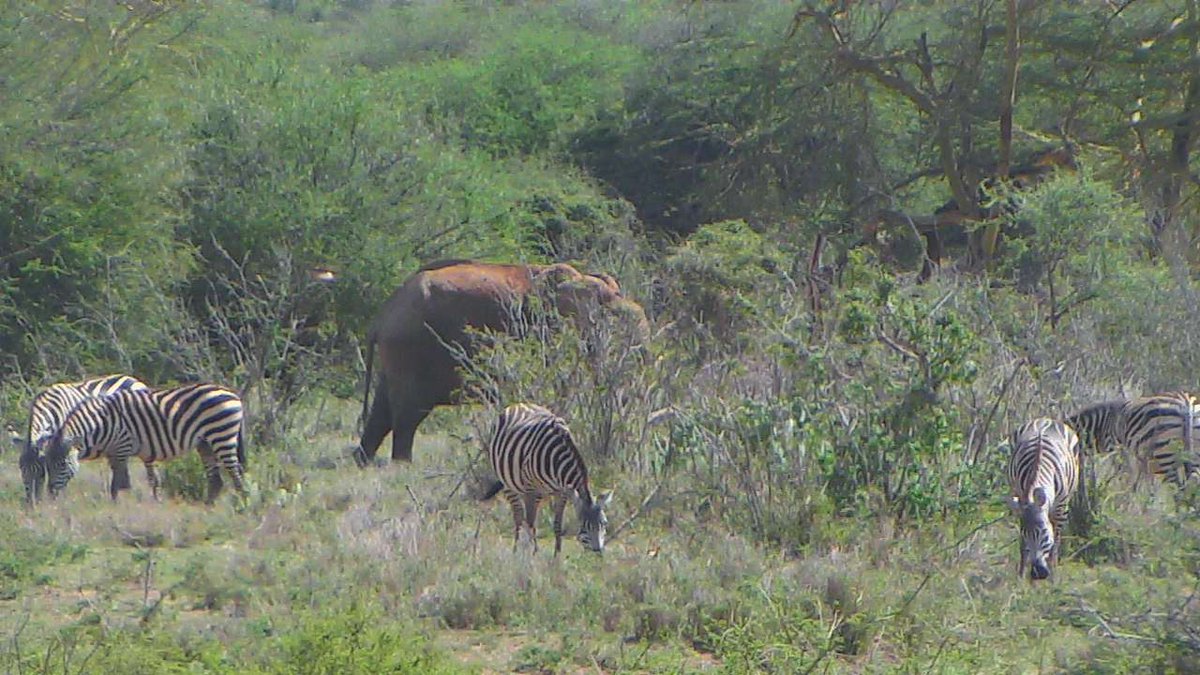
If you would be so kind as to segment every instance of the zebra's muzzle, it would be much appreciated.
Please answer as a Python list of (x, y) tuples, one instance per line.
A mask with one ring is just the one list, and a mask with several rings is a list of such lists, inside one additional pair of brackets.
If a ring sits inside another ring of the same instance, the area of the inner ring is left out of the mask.
[(1031, 580), (1046, 580), (1050, 575), (1050, 570), (1044, 563), (1038, 562), (1034, 562), (1030, 568), (1030, 576)]

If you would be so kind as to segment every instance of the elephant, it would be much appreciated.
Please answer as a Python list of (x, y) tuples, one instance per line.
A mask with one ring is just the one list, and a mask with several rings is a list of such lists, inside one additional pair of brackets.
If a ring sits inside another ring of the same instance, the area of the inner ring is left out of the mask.
[[(425, 264), (387, 299), (368, 333), (366, 359), (366, 384), (363, 400), (363, 434), (353, 456), (360, 467), (372, 462), (383, 439), (392, 433), (392, 461), (411, 461), (415, 430), (436, 406), (463, 404), (469, 397), (462, 392), (463, 379), (459, 368), (461, 355), (472, 356), (475, 350), (467, 329), (495, 331), (518, 336), (532, 303), (525, 302), (535, 295), (565, 318), (573, 318), (583, 330), (592, 311), (601, 307), (627, 315), (641, 339), (648, 335), (648, 322), (642, 306), (624, 296), (615, 278), (607, 274), (586, 274), (565, 263), (546, 265), (488, 263), (454, 258)], [(374, 355), (377, 348), (381, 373), (372, 406), (370, 400)]]

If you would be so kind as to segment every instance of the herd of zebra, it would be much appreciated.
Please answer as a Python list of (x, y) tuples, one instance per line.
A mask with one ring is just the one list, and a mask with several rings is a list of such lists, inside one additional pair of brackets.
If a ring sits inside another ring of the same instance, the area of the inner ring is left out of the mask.
[(48, 483), (51, 496), (61, 492), (78, 471), (80, 460), (108, 459), (113, 474), (109, 493), (115, 500), (119, 490), (131, 488), (127, 462), (134, 457), (143, 461), (154, 498), (159, 499), (160, 482), (156, 464), (179, 456), (194, 447), (202, 458), (209, 484), (208, 501), (213, 502), (223, 487), (220, 469), (225, 467), (239, 493), (245, 494), (243, 472), (246, 465), (243, 434), (244, 409), (239, 395), (228, 389), (214, 384), (191, 384), (178, 387), (154, 390), (136, 378), (118, 374), (72, 383), (56, 383), (39, 392), (32, 400), (25, 437), (14, 436), (14, 441), (22, 446), (19, 462), (27, 503), (35, 503)]
[[(235, 392), (214, 384), (194, 384), (156, 390), (128, 375), (112, 375), (80, 382), (54, 384), (37, 394), (31, 404), (26, 435), (13, 438), (23, 446), (19, 462), (27, 503), (34, 504), (47, 484), (51, 495), (61, 492), (78, 470), (80, 460), (107, 459), (112, 469), (111, 497), (130, 487), (127, 462), (135, 457), (143, 461), (154, 498), (158, 500), (160, 483), (155, 465), (195, 448), (203, 461), (208, 482), (208, 503), (214, 502), (222, 488), (221, 467), (229, 473), (237, 491), (245, 497), (244, 473), (243, 404)], [(1028, 567), (1031, 579), (1046, 579), (1056, 563), (1071, 498), (1077, 487), (1084, 452), (1108, 452), (1122, 446), (1139, 463), (1138, 482), (1145, 473), (1166, 476), (1179, 487), (1197, 470), (1192, 451), (1200, 425), (1200, 398), (1185, 392), (1171, 392), (1127, 400), (1108, 401), (1090, 406), (1060, 421), (1042, 416), (1023, 425), (1011, 435), (1008, 468), (1012, 509), (1018, 517), (1021, 541), (1020, 576)], [(573, 498), (579, 522), (579, 542), (597, 553), (604, 549), (607, 520), (604, 510), (612, 500), (612, 492), (593, 496), (585, 463), (564, 420), (540, 405), (514, 404), (502, 411), (488, 446), (489, 456), (496, 478), (483, 500), (503, 492), (514, 513), (514, 550), (526, 528), (536, 550), (536, 513), (541, 500), (554, 499), (555, 556), (560, 550), (566, 501)]]
[[(59, 494), (78, 471), (80, 460), (108, 459), (112, 472), (110, 495), (115, 501), (119, 491), (131, 488), (127, 463), (132, 457), (143, 461), (154, 498), (160, 500), (156, 463), (174, 459), (194, 447), (200, 454), (208, 481), (207, 502), (213, 503), (223, 487), (220, 469), (225, 467), (240, 495), (246, 496), (243, 474), (246, 464), (243, 430), (244, 412), (240, 396), (228, 389), (214, 384), (195, 384), (155, 390), (134, 377), (118, 374), (78, 382), (52, 384), (32, 399), (25, 437), (14, 434), (14, 442), (22, 446), (19, 462), (27, 504), (35, 504), (47, 483), (52, 496)], [(560, 553), (566, 499), (574, 499), (579, 523), (578, 540), (591, 551), (603, 551), (607, 522), (604, 510), (613, 497), (611, 491), (594, 498), (591, 492), (586, 466), (565, 421), (540, 405), (514, 404), (502, 411), (489, 444), (489, 454), (497, 479), (482, 499), (489, 499), (502, 490), (512, 507), (515, 526), (514, 550), (525, 526), (536, 550), (536, 515), (539, 503), (545, 498), (554, 498), (555, 557)]]
[(1032, 579), (1047, 579), (1058, 557), (1062, 530), (1066, 523), (1072, 497), (1080, 481), (1080, 465), (1086, 452), (1101, 453), (1122, 447), (1139, 464), (1134, 488), (1146, 474), (1162, 475), (1179, 487), (1198, 469), (1193, 454), (1194, 441), (1200, 429), (1200, 399), (1187, 392), (1171, 392), (1126, 400), (1113, 400), (1089, 406), (1062, 421), (1041, 417), (1024, 424), (1012, 434), (1007, 476), (1012, 490), (1011, 505), (1019, 520), (1021, 555), (1018, 572), (1022, 577), (1027, 566)]

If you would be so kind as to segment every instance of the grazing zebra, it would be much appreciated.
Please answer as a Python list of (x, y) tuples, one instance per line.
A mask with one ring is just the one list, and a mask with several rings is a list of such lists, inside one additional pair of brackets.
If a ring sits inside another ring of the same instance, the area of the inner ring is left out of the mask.
[(14, 436), (14, 441), (23, 446), (19, 461), (27, 504), (33, 504), (41, 495), (45, 482), (46, 472), (44, 452), (47, 442), (61, 427), (69, 412), (78, 404), (88, 398), (107, 396), (119, 391), (134, 390), (149, 391), (148, 387), (138, 379), (122, 374), (115, 374), (79, 382), (53, 384), (36, 395), (31, 403), (27, 432), (24, 440)]
[[(1120, 427), (1123, 442), (1137, 460), (1140, 468), (1137, 480), (1147, 473), (1166, 476), (1179, 488), (1197, 468), (1193, 455), (1196, 439), (1200, 432), (1200, 399), (1186, 392), (1176, 391), (1141, 397), (1128, 402), (1124, 407)], [(1182, 451), (1177, 450), (1170, 444), (1175, 440), (1181, 441)]]
[(481, 499), (488, 500), (502, 490), (513, 511), (515, 529), (514, 552), (518, 543), (523, 522), (528, 528), (536, 551), (536, 514), (540, 501), (548, 497), (555, 497), (554, 512), (555, 556), (560, 553), (563, 530), (563, 514), (567, 498), (573, 496), (580, 524), (578, 541), (595, 552), (603, 552), (607, 520), (604, 510), (612, 500), (611, 490), (594, 500), (590, 491), (586, 466), (565, 422), (544, 407), (528, 404), (516, 404), (505, 409), (498, 420), (489, 448), (490, 459), (498, 479)]
[(1068, 516), (1070, 499), (1079, 481), (1079, 468), (1076, 454), (1079, 437), (1070, 427), (1049, 418), (1037, 418), (1016, 430), (1011, 439), (1012, 451), (1008, 466), (1008, 476), (1012, 492), (1011, 507), (1020, 520), (1021, 548), (1019, 575), (1023, 576), (1026, 565), (1030, 567), (1030, 579), (1035, 580), (1046, 579), (1057, 562), (1061, 541), (1061, 533)]
[[(121, 391), (105, 397), (84, 400), (71, 412), (51, 441), (47, 456), (50, 493), (56, 495), (78, 471), (78, 461), (106, 457), (114, 470), (110, 493), (115, 500), (119, 490), (130, 488), (127, 460), (135, 456), (143, 461), (155, 500), (159, 499), (159, 480), (155, 463), (172, 459), (195, 447), (201, 456), (208, 478), (208, 503), (213, 503), (223, 486), (219, 470), (222, 465), (228, 471), (238, 492), (244, 496), (243, 470), (246, 465), (243, 438), (243, 405), (237, 394), (225, 388), (210, 384), (193, 384), (159, 391)], [(68, 451), (73, 444), (81, 447), (77, 459)]]

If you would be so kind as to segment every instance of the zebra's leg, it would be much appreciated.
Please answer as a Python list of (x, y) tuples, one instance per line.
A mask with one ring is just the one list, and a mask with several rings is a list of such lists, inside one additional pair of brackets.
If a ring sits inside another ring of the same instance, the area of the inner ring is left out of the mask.
[(116, 501), (119, 490), (127, 490), (131, 488), (131, 483), (128, 471), (128, 463), (126, 458), (120, 457), (110, 457), (109, 462), (112, 473), (112, 480), (110, 486), (110, 496), (112, 500)]
[(244, 471), (238, 458), (236, 442), (234, 445), (223, 447), (215, 451), (218, 461), (226, 470), (230, 475), (234, 488), (242, 498), (247, 498), (248, 494), (244, 482)]
[(554, 505), (554, 514), (553, 525), (555, 537), (555, 551), (554, 556), (557, 557), (560, 553), (563, 534), (563, 522), (564, 512), (567, 501), (565, 495), (556, 495)]
[(207, 442), (200, 442), (197, 446), (197, 450), (200, 455), (205, 471), (208, 482), (208, 493), (206, 499), (206, 503), (213, 504), (223, 488), (223, 481), (220, 473), (221, 469), (220, 464), (215, 454)]
[(1063, 540), (1063, 534), (1066, 528), (1069, 518), (1070, 508), (1069, 503), (1060, 506), (1053, 515), (1051, 522), (1053, 529), (1054, 545), (1051, 551), (1051, 574), (1050, 579), (1053, 583), (1057, 576), (1058, 565), (1061, 555), (1061, 551)]
[(538, 509), (539, 499), (539, 495), (531, 493), (523, 496), (525, 515), (525, 521), (528, 527), (533, 545), (534, 554), (538, 551), (538, 547), (536, 531), (536, 514)]
[(156, 465), (151, 462), (145, 462), (144, 464), (147, 476), (147, 479), (152, 491), (152, 497), (157, 502), (161, 502), (160, 489), (161, 482), (157, 470)]
[(517, 551), (521, 531), (524, 520), (524, 508), (520, 496), (515, 493), (505, 490), (505, 496), (511, 507), (514, 521), (514, 534), (513, 553)]

